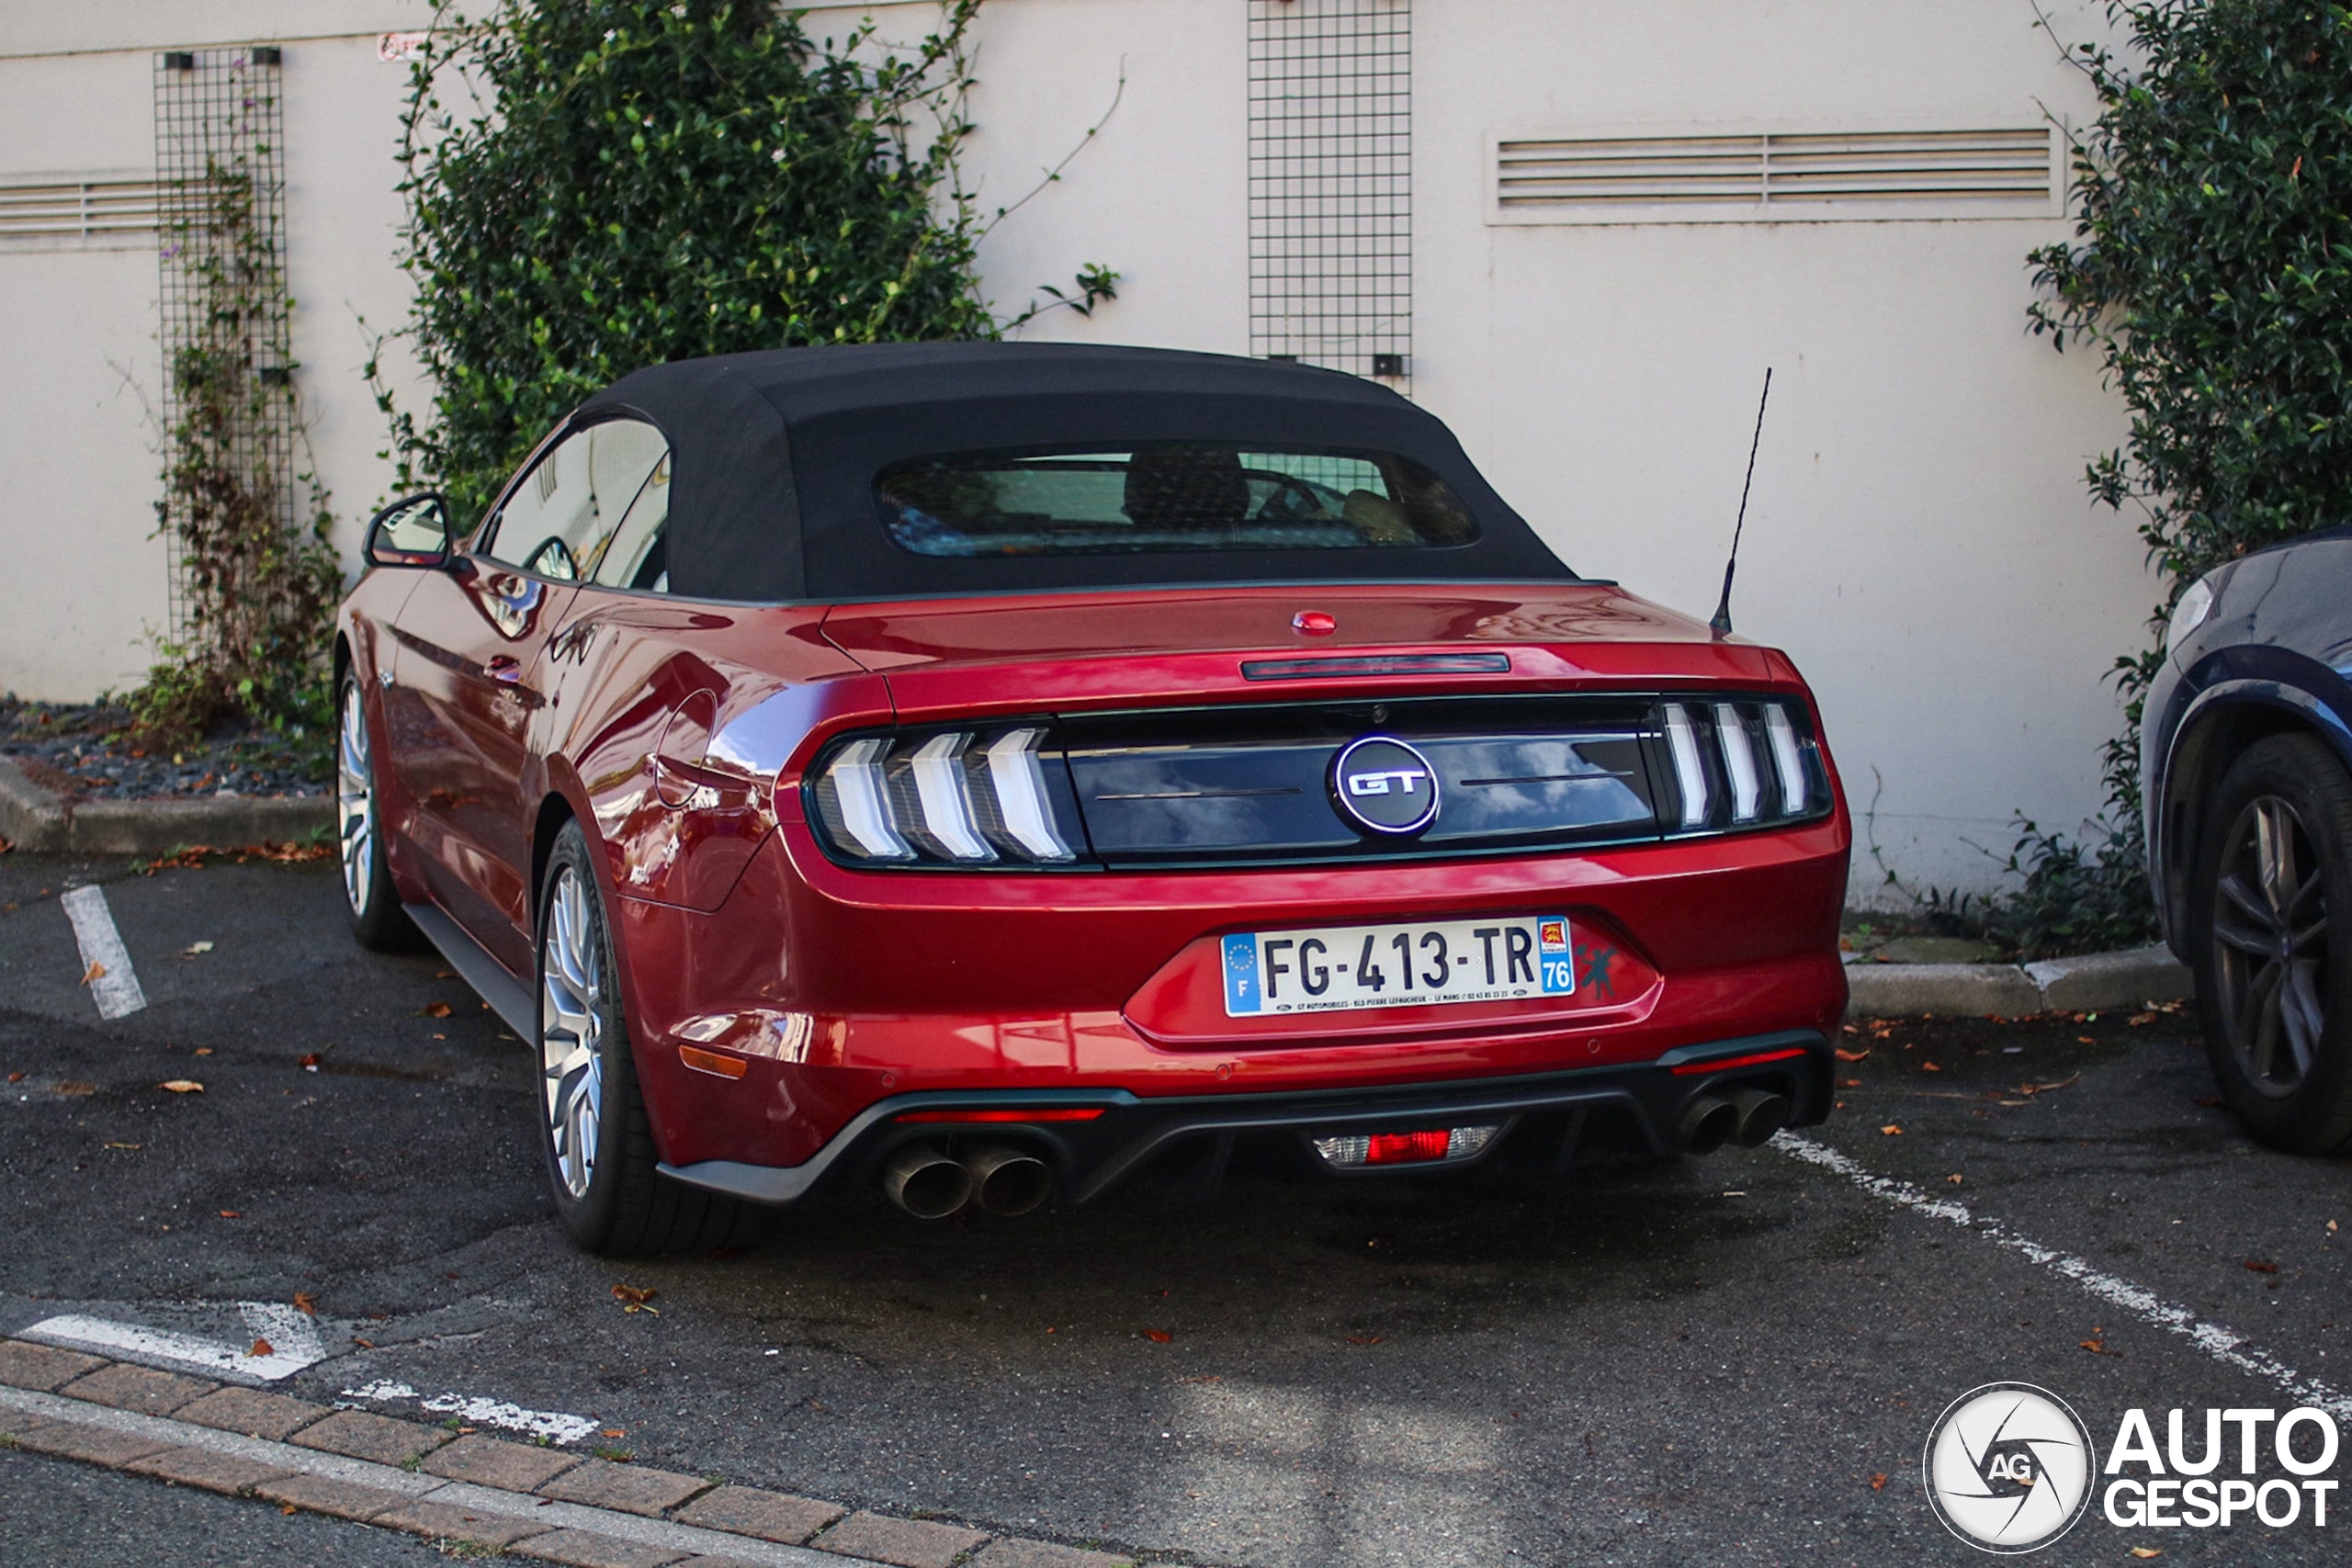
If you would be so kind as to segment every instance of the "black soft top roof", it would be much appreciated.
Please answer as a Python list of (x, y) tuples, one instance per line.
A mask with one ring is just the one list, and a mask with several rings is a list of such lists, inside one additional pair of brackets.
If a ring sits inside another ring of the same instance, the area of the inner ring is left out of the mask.
[[(692, 597), (766, 602), (1249, 581), (1572, 579), (1572, 575), (1483, 479), (1442, 423), (1386, 389), (1340, 373), (1284, 363), (1164, 350), (1058, 344), (943, 343), (830, 346), (755, 352), (677, 362), (632, 372), (582, 406), (582, 418), (628, 412), (651, 420), (674, 448), (667, 559), (672, 592)], [(1054, 445), (1118, 448), (1143, 442), (1236, 443), (1256, 449), (1331, 448), (1396, 452), (1439, 475), (1478, 522), (1479, 536), (1468, 545), (1426, 548), (1301, 549), (990, 558), (930, 558), (901, 551), (886, 538), (872, 490), (876, 473), (898, 460), (961, 452)]]

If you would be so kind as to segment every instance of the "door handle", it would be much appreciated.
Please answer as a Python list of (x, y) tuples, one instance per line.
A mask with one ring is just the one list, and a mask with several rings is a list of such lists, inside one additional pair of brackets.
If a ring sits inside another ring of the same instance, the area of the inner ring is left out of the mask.
[(505, 655), (496, 655), (486, 662), (486, 671), (492, 680), (510, 684), (518, 683), (522, 678), (522, 666), (517, 659)]

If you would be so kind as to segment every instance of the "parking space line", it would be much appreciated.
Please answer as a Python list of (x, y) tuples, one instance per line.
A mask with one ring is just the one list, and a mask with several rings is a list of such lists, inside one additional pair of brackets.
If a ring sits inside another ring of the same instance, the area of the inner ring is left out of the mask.
[(422, 1397), (412, 1385), (384, 1379), (340, 1391), (345, 1400), (387, 1404), (412, 1401), (432, 1415), (455, 1416), (470, 1426), (492, 1426), (547, 1438), (553, 1446), (568, 1446), (595, 1433), (596, 1420), (565, 1413), (530, 1410), (509, 1402), (448, 1393)]
[(2082, 1258), (2044, 1246), (2013, 1231), (2000, 1222), (1973, 1214), (1966, 1205), (1951, 1199), (1934, 1196), (1905, 1181), (1872, 1173), (1843, 1152), (1784, 1131), (1775, 1134), (1771, 1145), (1785, 1154), (1843, 1177), (1868, 1194), (1921, 1215), (1967, 1228), (1996, 1245), (2076, 1283), (2092, 1295), (2153, 1325), (2181, 1337), (2222, 1363), (2275, 1384), (2298, 1404), (2320, 1407), (2342, 1420), (2352, 1420), (2352, 1398), (2326, 1382), (2302, 1374), (2227, 1327), (2199, 1318), (2188, 1308), (2165, 1302), (2145, 1288), (2100, 1270)]
[(87, 982), (100, 1016), (107, 1020), (119, 1019), (146, 1008), (146, 999), (100, 887), (88, 885), (65, 891), (59, 901), (72, 923), (85, 974), (94, 976)]
[(316, 1327), (293, 1309), (271, 1303), (240, 1303), (241, 1314), (258, 1341), (267, 1341), (268, 1354), (255, 1356), (251, 1347), (221, 1342), (174, 1331), (154, 1329), (75, 1314), (50, 1317), (17, 1332), (22, 1338), (96, 1352), (137, 1362), (195, 1370), (243, 1382), (277, 1382), (326, 1358)]

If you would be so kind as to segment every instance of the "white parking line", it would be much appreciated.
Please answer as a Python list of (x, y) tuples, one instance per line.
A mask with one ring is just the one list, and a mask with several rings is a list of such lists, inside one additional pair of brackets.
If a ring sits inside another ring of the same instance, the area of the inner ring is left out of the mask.
[(381, 1380), (341, 1391), (346, 1400), (383, 1403), (415, 1401), (424, 1411), (441, 1415), (454, 1415), (468, 1425), (491, 1426), (543, 1437), (557, 1446), (565, 1446), (592, 1435), (598, 1428), (595, 1420), (564, 1413), (535, 1411), (507, 1402), (448, 1393), (421, 1397), (413, 1386), (401, 1382)]
[(110, 913), (102, 888), (89, 886), (69, 889), (59, 899), (73, 926), (93, 998), (102, 1019), (118, 1019), (144, 1009), (148, 1005), (130, 958)]
[[(77, 1314), (50, 1317), (19, 1331), (18, 1337), (94, 1351), (134, 1361), (187, 1367), (240, 1380), (275, 1382), (325, 1359), (317, 1326), (296, 1309), (279, 1303), (239, 1303), (241, 1314), (254, 1340), (241, 1346), (168, 1330), (159, 1330)], [(265, 1341), (269, 1347), (267, 1354), (253, 1355), (254, 1345)]]
[(2157, 1327), (2180, 1336), (2223, 1364), (2274, 1383), (2298, 1404), (2321, 1407), (2341, 1419), (2352, 1420), (2352, 1398), (2324, 1381), (2307, 1377), (2225, 1326), (2198, 1318), (2190, 1309), (2165, 1302), (2142, 1286), (2101, 1271), (2082, 1258), (2038, 1244), (1996, 1221), (1973, 1215), (1966, 1206), (1951, 1199), (1933, 1196), (1905, 1181), (1871, 1173), (1847, 1154), (1784, 1131), (1775, 1134), (1771, 1145), (1794, 1157), (1842, 1176), (1871, 1195), (1919, 1214), (1969, 1229), (1993, 1243), (2076, 1283), (2092, 1295)]

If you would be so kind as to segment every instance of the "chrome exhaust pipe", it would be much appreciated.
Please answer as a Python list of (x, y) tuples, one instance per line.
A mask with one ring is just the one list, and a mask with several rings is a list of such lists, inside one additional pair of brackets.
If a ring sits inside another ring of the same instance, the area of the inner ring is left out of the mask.
[(1030, 1213), (1043, 1204), (1051, 1195), (1053, 1185), (1051, 1169), (1044, 1160), (1024, 1150), (1008, 1145), (991, 1144), (974, 1148), (962, 1161), (982, 1209), (992, 1214), (1011, 1218)]
[(1736, 1130), (1731, 1134), (1731, 1142), (1744, 1147), (1756, 1147), (1765, 1143), (1789, 1121), (1792, 1105), (1788, 1096), (1780, 1092), (1750, 1088), (1734, 1090), (1731, 1100), (1738, 1118)]
[(1677, 1141), (1681, 1152), (1702, 1156), (1716, 1151), (1740, 1129), (1740, 1111), (1731, 1102), (1710, 1096), (1702, 1096), (1690, 1101), (1680, 1119)]
[(902, 1210), (920, 1219), (944, 1219), (962, 1210), (973, 1196), (974, 1178), (964, 1165), (934, 1146), (917, 1145), (899, 1150), (884, 1168), (881, 1179), (884, 1192)]

